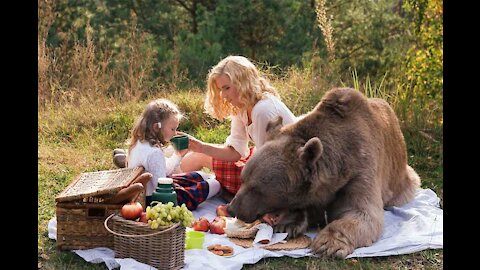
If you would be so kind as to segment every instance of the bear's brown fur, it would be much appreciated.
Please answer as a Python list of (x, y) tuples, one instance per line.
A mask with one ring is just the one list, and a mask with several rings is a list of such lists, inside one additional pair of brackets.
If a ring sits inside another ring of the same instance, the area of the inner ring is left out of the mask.
[(393, 206), (400, 206), (414, 199), (416, 189), (420, 186), (420, 178), (407, 163), (406, 145), (396, 115), (385, 100), (374, 98), (367, 99), (360, 91), (349, 88), (336, 88), (327, 92), (317, 106), (295, 123), (281, 127), (281, 119), (270, 122), (267, 128), (268, 138), (266, 143), (255, 152), (242, 171), (242, 186), (228, 207), (229, 213), (246, 222), (251, 222), (266, 215), (275, 215), (279, 218), (274, 222), (274, 230), (278, 232), (288, 232), (290, 237), (296, 237), (304, 233), (308, 226), (322, 227), (310, 246), (313, 252), (320, 255), (335, 256), (343, 258), (352, 253), (355, 248), (372, 245), (381, 235), (383, 227), (384, 207)]

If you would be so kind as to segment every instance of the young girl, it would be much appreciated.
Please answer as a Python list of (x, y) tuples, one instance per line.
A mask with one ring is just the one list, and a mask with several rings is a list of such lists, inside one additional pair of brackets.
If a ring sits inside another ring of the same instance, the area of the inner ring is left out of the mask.
[[(283, 125), (295, 122), (295, 117), (281, 100), (277, 92), (267, 79), (261, 76), (258, 70), (253, 63), (243, 56), (228, 56), (211, 69), (208, 75), (208, 88), (204, 107), (211, 116), (220, 120), (231, 117), (231, 131), (224, 145), (218, 145), (206, 143), (191, 137), (189, 143), (191, 152), (181, 162), (182, 171), (197, 170), (205, 166), (212, 169), (222, 187), (221, 195), (226, 201), (230, 201), (239, 188), (241, 183), (240, 174), (245, 163), (252, 154), (255, 148), (263, 145), (266, 139), (266, 128), (269, 121), (280, 115), (283, 119)], [(249, 147), (249, 142), (253, 142), (256, 147)]]
[(170, 101), (165, 99), (157, 99), (149, 103), (136, 121), (132, 130), (128, 144), (128, 154), (126, 158), (127, 167), (131, 168), (143, 166), (146, 171), (152, 174), (152, 178), (145, 186), (146, 206), (149, 206), (151, 202), (151, 196), (157, 186), (158, 178), (169, 176), (174, 179), (174, 185), (177, 195), (178, 205), (185, 203), (190, 210), (196, 209), (199, 204), (217, 193), (220, 188), (219, 182), (213, 178), (208, 178), (208, 175), (202, 172), (194, 172), (178, 174), (173, 174), (183, 157), (188, 151), (188, 149), (177, 151), (169, 158), (165, 156), (163, 150), (173, 136), (177, 134), (177, 129), (182, 116), (176, 105)]

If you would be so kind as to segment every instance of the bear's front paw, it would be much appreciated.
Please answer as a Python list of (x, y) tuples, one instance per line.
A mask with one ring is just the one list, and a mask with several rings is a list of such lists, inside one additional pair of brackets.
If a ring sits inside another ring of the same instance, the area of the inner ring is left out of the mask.
[(287, 224), (282, 224), (274, 225), (273, 228), (274, 232), (279, 233), (288, 233), (287, 239), (291, 239), (296, 238), (303, 235), (307, 230), (308, 226), (308, 224), (305, 219), (305, 221)]
[(353, 252), (354, 248), (350, 240), (341, 232), (331, 228), (325, 228), (319, 232), (313, 241), (311, 245), (312, 251), (318, 255), (323, 256), (335, 257), (344, 258)]

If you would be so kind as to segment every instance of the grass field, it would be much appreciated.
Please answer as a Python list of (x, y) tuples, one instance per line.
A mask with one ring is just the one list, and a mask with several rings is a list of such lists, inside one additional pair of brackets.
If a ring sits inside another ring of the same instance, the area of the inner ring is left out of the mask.
[[(222, 143), (229, 132), (229, 124), (216, 121), (203, 113), (203, 93), (197, 90), (164, 93), (138, 101), (121, 102), (106, 98), (86, 99), (78, 98), (75, 102), (47, 104), (39, 108), (38, 116), (38, 266), (42, 269), (108, 269), (104, 264), (89, 264), (72, 252), (56, 250), (56, 242), (48, 238), (47, 227), (49, 219), (55, 216), (55, 197), (72, 181), (73, 177), (82, 172), (110, 169), (115, 169), (111, 158), (112, 148), (123, 147), (132, 123), (148, 101), (157, 97), (167, 97), (178, 104), (187, 117), (178, 128), (208, 142)], [(361, 258), (344, 260), (309, 257), (296, 259), (286, 257), (264, 259), (253, 265), (245, 265), (245, 269), (428, 269), (443, 269), (443, 250), (428, 250), (408, 255), (373, 258)], [(402, 127), (408, 147), (409, 162), (422, 178), (422, 187), (433, 189), (441, 199), (441, 207), (443, 203), (443, 136), (441, 127), (426, 129), (401, 118)], [(323, 92), (319, 91), (310, 92), (301, 86), (293, 87), (284, 82), (276, 84), (285, 102), (297, 116), (308, 111), (318, 102)], [(402, 103), (397, 103), (397, 111), (402, 107)]]

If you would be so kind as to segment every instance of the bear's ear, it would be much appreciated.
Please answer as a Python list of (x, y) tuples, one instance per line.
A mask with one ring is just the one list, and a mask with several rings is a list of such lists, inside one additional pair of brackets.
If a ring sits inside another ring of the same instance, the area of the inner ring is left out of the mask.
[(323, 152), (323, 147), (321, 142), (319, 138), (317, 137), (313, 137), (306, 142), (305, 145), (298, 148), (297, 153), (301, 161), (307, 165), (315, 163), (321, 156)]
[(267, 139), (268, 140), (272, 139), (274, 137), (279, 133), (280, 129), (282, 126), (283, 119), (282, 116), (277, 116), (269, 121), (266, 127)]

